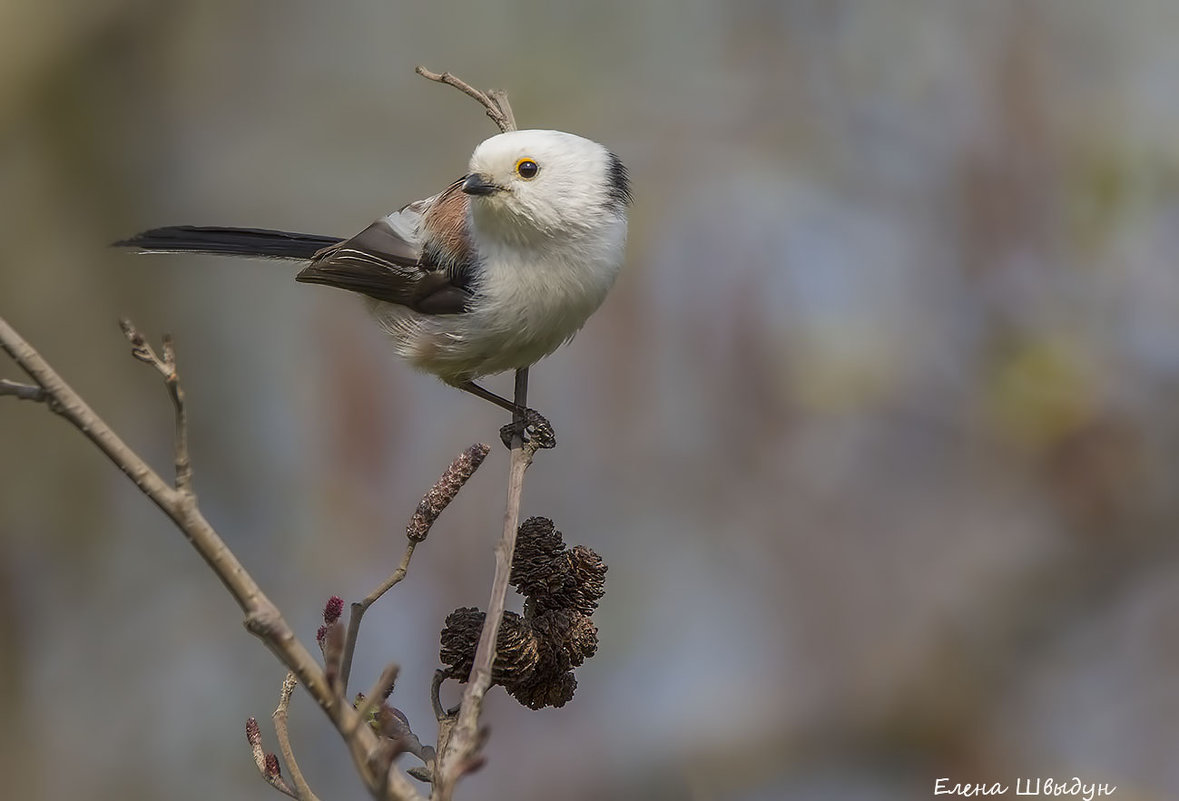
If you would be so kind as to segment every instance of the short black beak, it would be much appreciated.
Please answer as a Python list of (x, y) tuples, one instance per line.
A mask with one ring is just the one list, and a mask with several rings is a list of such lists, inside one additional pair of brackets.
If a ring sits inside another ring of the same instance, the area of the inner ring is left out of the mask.
[(466, 176), (462, 184), (461, 188), (463, 192), (469, 195), (486, 196), (501, 191), (502, 188), (493, 183), (485, 176), (479, 173), (471, 173)]

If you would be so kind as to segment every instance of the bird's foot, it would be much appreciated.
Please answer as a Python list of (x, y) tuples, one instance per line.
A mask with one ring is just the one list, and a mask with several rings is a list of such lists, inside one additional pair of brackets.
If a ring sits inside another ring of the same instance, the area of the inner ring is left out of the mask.
[(552, 426), (544, 416), (532, 409), (525, 409), (522, 419), (517, 419), (501, 428), (500, 432), (501, 440), (511, 450), (513, 438), (518, 435), (523, 443), (535, 443), (535, 447), (541, 449), (550, 449), (555, 447), (556, 443), (555, 433)]

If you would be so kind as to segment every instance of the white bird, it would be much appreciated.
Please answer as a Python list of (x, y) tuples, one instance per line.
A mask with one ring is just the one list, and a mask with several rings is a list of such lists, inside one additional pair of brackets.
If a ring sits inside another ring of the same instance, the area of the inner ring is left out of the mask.
[(627, 170), (615, 155), (598, 143), (558, 130), (525, 130), (500, 134), (481, 143), (472, 154), (467, 174), (436, 195), (410, 204), (380, 219), (349, 239), (249, 228), (178, 226), (153, 229), (115, 244), (149, 252), (191, 252), (310, 261), (295, 279), (350, 290), (366, 296), (371, 310), (393, 341), (397, 352), (414, 367), (515, 412), (516, 405), (474, 383), (475, 378), (532, 365), (571, 339), (603, 302), (622, 265), (631, 195)]

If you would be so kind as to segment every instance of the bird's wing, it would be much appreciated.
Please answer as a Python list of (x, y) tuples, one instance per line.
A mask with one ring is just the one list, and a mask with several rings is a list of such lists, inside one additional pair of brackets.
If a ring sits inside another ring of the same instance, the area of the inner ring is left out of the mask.
[(354, 237), (324, 248), (314, 255), (310, 264), (297, 275), (298, 281), (328, 285), (360, 293), (376, 299), (406, 306), (425, 314), (455, 314), (467, 311), (472, 294), (471, 281), (475, 257), (466, 234), (467, 200), (458, 181), (436, 196), (410, 204), (399, 211), (377, 220)]

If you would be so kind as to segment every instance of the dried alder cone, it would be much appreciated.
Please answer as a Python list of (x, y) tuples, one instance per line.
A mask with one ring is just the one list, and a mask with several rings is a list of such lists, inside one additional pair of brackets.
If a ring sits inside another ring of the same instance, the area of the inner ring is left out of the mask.
[(552, 521), (541, 517), (531, 517), (520, 526), (510, 582), (529, 602), (537, 614), (545, 611), (559, 609), (573, 609), (585, 616), (591, 616), (604, 592), (606, 566), (595, 552), (583, 546), (577, 546), (567, 551), (560, 531), (556, 530)]
[[(497, 641), (491, 681), (504, 687), (511, 696), (530, 708), (560, 707), (572, 698), (577, 684), (572, 671), (597, 651), (597, 629), (590, 617), (604, 593), (606, 566), (595, 552), (580, 545), (567, 551), (561, 535), (547, 518), (531, 517), (519, 527), (510, 583), (525, 596), (524, 615), (505, 611)], [(447, 677), (467, 681), (486, 613), (469, 607), (455, 610), (447, 618), (441, 637), (440, 657)]]

